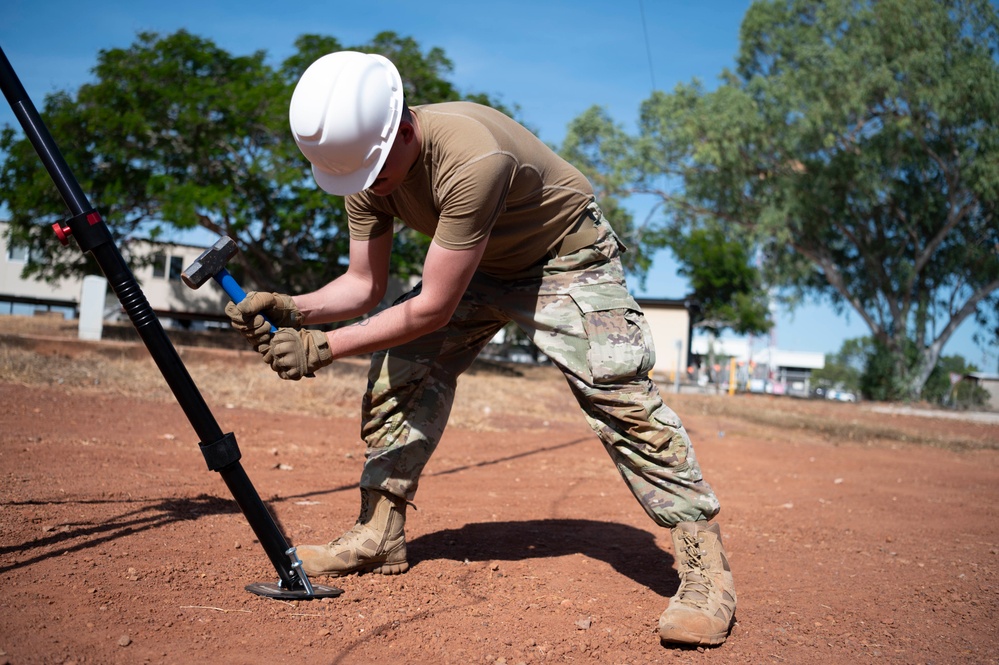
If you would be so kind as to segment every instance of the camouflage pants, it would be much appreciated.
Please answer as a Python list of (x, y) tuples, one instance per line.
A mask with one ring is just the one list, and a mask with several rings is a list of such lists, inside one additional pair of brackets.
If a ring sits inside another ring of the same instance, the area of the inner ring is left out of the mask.
[[(373, 355), (362, 410), (362, 435), (368, 447), (360, 486), (381, 489), (412, 500), (415, 495), (421, 473), (440, 440), (452, 406), (458, 376), (469, 367), (479, 352), (507, 322), (514, 321), (563, 373), (588, 422), (605, 447), (627, 485), (652, 519), (662, 526), (714, 517), (720, 504), (702, 476), (691, 442), (677, 415), (663, 403), (655, 383), (648, 376), (655, 359), (649, 328), (639, 306), (627, 290), (619, 257), (621, 244), (594, 204), (598, 237), (594, 245), (548, 261), (521, 279), (500, 280), (483, 275), (475, 277), (448, 325), (424, 337)], [(419, 287), (402, 298), (417, 294)]]

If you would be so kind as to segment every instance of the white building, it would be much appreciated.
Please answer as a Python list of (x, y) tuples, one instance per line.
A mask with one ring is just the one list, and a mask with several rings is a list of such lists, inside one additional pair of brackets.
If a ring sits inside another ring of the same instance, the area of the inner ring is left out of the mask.
[(652, 333), (656, 358), (652, 373), (656, 379), (673, 383), (686, 375), (686, 370), (690, 363), (691, 341), (690, 313), (684, 300), (653, 299), (644, 299), (640, 298), (636, 301), (641, 306)]
[(777, 394), (785, 394), (808, 397), (811, 393), (811, 374), (814, 370), (824, 368), (825, 358), (824, 353), (789, 351), (769, 347), (760, 350), (753, 354), (750, 365), (755, 369), (750, 373), (755, 384), (750, 383), (750, 389), (760, 386), (762, 381), (762, 391)]
[(999, 411), (999, 374), (992, 374), (980, 372), (971, 372), (962, 378), (977, 385), (983, 389), (989, 394), (989, 398), (986, 403), (989, 409), (995, 411)]
[[(698, 336), (692, 346), (694, 354), (706, 360), (712, 347), (717, 358), (733, 359), (736, 363), (737, 385), (751, 392), (808, 396), (811, 392), (811, 375), (813, 371), (824, 367), (825, 359), (824, 353), (791, 351), (770, 347), (754, 350), (748, 340), (733, 338), (710, 339)], [(727, 368), (719, 368), (727, 378)]]
[[(142, 241), (135, 241), (132, 250), (141, 255), (155, 255), (156, 259), (152, 265), (136, 270), (135, 275), (151, 307), (165, 325), (198, 321), (224, 320), (224, 306), (229, 297), (213, 282), (193, 291), (181, 281), (181, 273), (206, 249), (200, 246)], [(78, 318), (83, 278), (77, 277), (61, 280), (54, 284), (20, 277), (29, 257), (25, 248), (9, 247), (6, 238), (6, 223), (0, 222), (0, 314), (30, 314), (40, 311), (62, 312), (67, 318)], [(125, 316), (114, 293), (108, 287), (105, 302), (105, 319), (112, 320)]]

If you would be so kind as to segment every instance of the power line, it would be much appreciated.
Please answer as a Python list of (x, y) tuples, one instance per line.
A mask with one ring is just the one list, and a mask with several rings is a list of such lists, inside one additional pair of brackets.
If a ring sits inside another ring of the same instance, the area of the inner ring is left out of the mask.
[(644, 9), (644, 4), (643, 0), (639, 0), (639, 5), (643, 32), (648, 62), (650, 76), (653, 93), (657, 89), (656, 84), (650, 45)]

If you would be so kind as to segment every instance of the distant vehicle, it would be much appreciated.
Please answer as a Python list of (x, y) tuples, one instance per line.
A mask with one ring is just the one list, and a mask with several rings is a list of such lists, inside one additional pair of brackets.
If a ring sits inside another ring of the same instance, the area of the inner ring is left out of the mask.
[(857, 398), (856, 394), (850, 391), (847, 391), (835, 389), (826, 390), (826, 399), (844, 402), (857, 402)]
[(525, 345), (513, 345), (505, 350), (503, 353), (498, 356), (498, 359), (510, 362), (524, 364), (536, 364), (541, 365), (549, 362), (547, 356)]
[(821, 386), (814, 388), (811, 392), (811, 397), (815, 399), (825, 399), (844, 402), (858, 402), (858, 396), (855, 392), (838, 388), (832, 388)]

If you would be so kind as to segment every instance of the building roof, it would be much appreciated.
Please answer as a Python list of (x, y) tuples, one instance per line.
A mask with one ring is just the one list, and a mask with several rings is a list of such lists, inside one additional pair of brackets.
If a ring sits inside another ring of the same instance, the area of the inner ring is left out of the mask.
[(744, 339), (726, 338), (717, 338), (712, 340), (703, 336), (698, 336), (693, 339), (692, 344), (692, 352), (699, 355), (709, 355), (710, 348), (713, 344), (715, 354), (744, 360), (749, 358), (749, 345), (748, 341)]
[(964, 376), (970, 377), (976, 379), (980, 381), (999, 381), (999, 374), (995, 374), (980, 372), (970, 372)]
[(816, 352), (787, 351), (778, 349), (765, 348), (754, 353), (752, 360), (758, 364), (769, 364), (782, 367), (810, 369), (820, 369), (825, 367), (825, 354)]
[(643, 308), (652, 307), (679, 309), (688, 309), (688, 301), (685, 299), (672, 299), (650, 298), (636, 298), (636, 302)]

